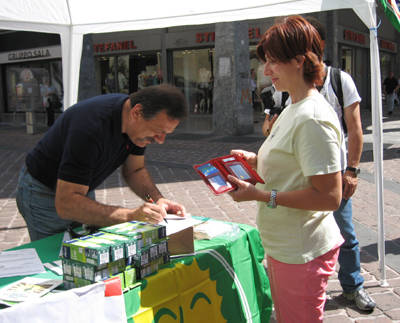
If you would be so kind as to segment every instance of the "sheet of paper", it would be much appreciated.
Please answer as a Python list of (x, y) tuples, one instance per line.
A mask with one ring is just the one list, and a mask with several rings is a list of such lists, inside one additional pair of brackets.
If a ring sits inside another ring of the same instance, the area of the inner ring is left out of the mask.
[(198, 225), (194, 228), (194, 235), (195, 239), (212, 239), (218, 236), (225, 234), (236, 233), (240, 231), (239, 227), (235, 224), (232, 224), (219, 221), (210, 220)]
[(204, 221), (193, 218), (190, 215), (182, 218), (182, 217), (175, 215), (169, 214), (168, 213), (167, 218), (168, 223), (163, 224), (167, 226), (166, 227), (167, 236), (183, 230), (189, 227), (194, 226), (203, 222), (205, 222)]
[(2, 300), (16, 302), (21, 302), (40, 297), (47, 293), (58, 286), (64, 282), (60, 279), (50, 279), (44, 278), (26, 277), (9, 285), (8, 285), (0, 290), (0, 299)]
[(19, 276), (23, 276), (46, 272), (45, 269), (35, 249), (33, 248), (26, 248), (28, 249), (23, 249), (11, 251), (4, 251), (0, 252), (0, 278), (6, 277)]

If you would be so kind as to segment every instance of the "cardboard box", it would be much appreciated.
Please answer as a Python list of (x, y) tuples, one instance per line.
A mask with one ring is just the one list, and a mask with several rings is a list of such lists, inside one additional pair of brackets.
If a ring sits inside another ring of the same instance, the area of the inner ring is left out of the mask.
[(107, 227), (101, 228), (100, 231), (127, 236), (138, 240), (137, 246), (139, 249), (152, 244), (156, 243), (160, 240), (165, 239), (166, 235), (166, 229), (164, 225), (158, 224), (151, 224), (143, 222), (135, 221), (131, 221), (122, 223)]
[(138, 249), (139, 249), (138, 245), (138, 241), (136, 238), (132, 238), (128, 236), (106, 232), (104, 232), (100, 231), (100, 232), (95, 233), (92, 235), (100, 236), (105, 239), (106, 239), (114, 241), (118, 241), (124, 245), (124, 257), (126, 258), (128, 257), (136, 254)]
[(194, 252), (194, 241), (193, 226), (191, 226), (179, 231), (172, 234), (168, 235), (168, 250), (170, 255), (190, 254)]
[(105, 245), (91, 242), (91, 236), (86, 236), (79, 239), (75, 239), (63, 242), (62, 248), (63, 252), (63, 258), (68, 259), (75, 260), (83, 263), (87, 263), (95, 265), (101, 265), (110, 262), (110, 245)]

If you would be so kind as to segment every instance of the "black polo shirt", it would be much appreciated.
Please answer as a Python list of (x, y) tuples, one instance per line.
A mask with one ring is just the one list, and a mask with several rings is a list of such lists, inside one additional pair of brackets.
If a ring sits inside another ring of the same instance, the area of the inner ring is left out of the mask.
[(122, 106), (129, 97), (123, 94), (108, 94), (95, 97), (79, 102), (62, 113), (33, 150), (27, 155), (26, 162), (29, 173), (36, 179), (50, 188), (55, 189), (57, 179), (88, 186), (90, 191), (99, 186), (108, 176), (124, 163), (129, 154), (144, 155), (145, 148), (139, 147), (132, 143), (126, 135), (121, 133), (122, 115)]

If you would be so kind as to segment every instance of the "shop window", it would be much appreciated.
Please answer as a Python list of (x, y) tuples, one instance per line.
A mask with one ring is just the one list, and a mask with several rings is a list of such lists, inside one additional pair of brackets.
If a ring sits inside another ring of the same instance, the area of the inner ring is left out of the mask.
[(138, 53), (131, 56), (131, 59), (133, 67), (131, 73), (133, 76), (133, 83), (135, 91), (149, 86), (161, 84), (163, 81), (161, 66), (161, 52), (155, 53)]
[(341, 69), (351, 75), (355, 75), (353, 73), (353, 51), (351, 48), (343, 47), (342, 46), (341, 53)]
[(99, 57), (98, 61), (100, 73), (101, 85), (101, 94), (112, 93), (124, 93), (129, 94), (147, 86), (159, 84), (162, 82), (160, 62), (160, 53), (136, 53), (129, 55), (124, 55), (108, 57)]
[(213, 49), (194, 49), (190, 50), (181, 50), (172, 52), (173, 62), (173, 81), (176, 86), (182, 89), (188, 102), (190, 114), (212, 114), (213, 108), (212, 102), (213, 88)]
[(116, 93), (116, 82), (115, 67), (115, 63), (116, 57), (101, 57), (99, 60), (101, 77), (101, 81), (102, 85), (101, 90), (102, 94), (112, 93)]
[(5, 70), (6, 76), (6, 87), (7, 97), (6, 112), (24, 112), (28, 111), (45, 112), (51, 102), (55, 101), (55, 106), (58, 106), (57, 111), (61, 109), (62, 84), (61, 80), (61, 62), (32, 62), (15, 65), (8, 65)]

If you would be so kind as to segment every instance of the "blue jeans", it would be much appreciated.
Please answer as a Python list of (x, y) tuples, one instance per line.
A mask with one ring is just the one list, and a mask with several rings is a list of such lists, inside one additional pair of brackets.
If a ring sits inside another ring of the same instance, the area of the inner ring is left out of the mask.
[(352, 203), (351, 199), (348, 200), (342, 199), (339, 209), (334, 212), (334, 215), (336, 222), (345, 241), (340, 248), (340, 251), (338, 260), (340, 267), (338, 277), (343, 290), (346, 293), (350, 293), (361, 289), (364, 282), (364, 279), (360, 272), (360, 256), (359, 243), (357, 239), (352, 221)]
[[(32, 177), (24, 166), (20, 172), (17, 190), (16, 200), (18, 209), (25, 221), (27, 225), (31, 241), (41, 239), (66, 230), (68, 226), (76, 224), (72, 221), (61, 219), (58, 215), (55, 206), (55, 191), (51, 189)], [(88, 193), (88, 197), (94, 199), (94, 191)]]
[(386, 97), (387, 111), (389, 112), (393, 112), (394, 108), (394, 102), (396, 97), (396, 93), (392, 92), (394, 93), (387, 94)]

